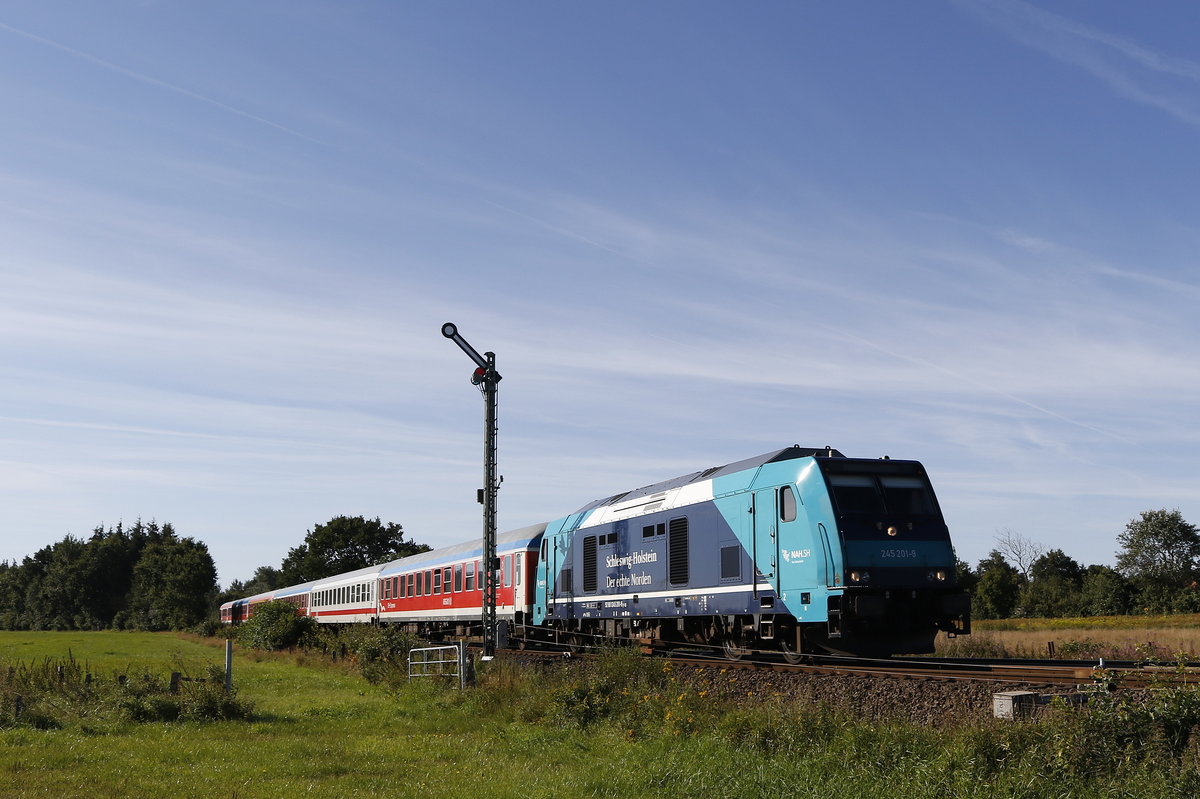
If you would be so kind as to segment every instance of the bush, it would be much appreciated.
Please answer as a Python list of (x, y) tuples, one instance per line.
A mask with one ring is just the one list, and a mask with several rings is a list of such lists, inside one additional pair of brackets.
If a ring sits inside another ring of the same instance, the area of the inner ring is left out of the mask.
[(297, 615), (296, 606), (284, 601), (272, 601), (256, 606), (252, 617), (238, 627), (236, 638), (239, 643), (252, 648), (267, 650), (277, 650), (308, 646), (317, 640), (317, 623), (315, 619)]
[(230, 637), (233, 633), (233, 628), (229, 625), (221, 622), (218, 618), (210, 617), (198, 623), (187, 632), (202, 637)]
[(411, 649), (426, 645), (421, 639), (394, 626), (368, 626), (360, 625), (338, 631), (334, 640), (339, 647), (345, 647), (346, 652), (353, 657), (364, 677), (372, 683), (394, 685), (407, 679), (407, 660)]
[(181, 680), (177, 692), (172, 693), (169, 676), (146, 673), (131, 675), (112, 674), (106, 677), (94, 675), (69, 655), (66, 659), (49, 659), (33, 664), (0, 665), (0, 727), (59, 728), (71, 723), (101, 720), (143, 722), (199, 721), (245, 719), (252, 715), (252, 704), (238, 698), (236, 690), (225, 691), (223, 668), (213, 665), (204, 670), (205, 678)]

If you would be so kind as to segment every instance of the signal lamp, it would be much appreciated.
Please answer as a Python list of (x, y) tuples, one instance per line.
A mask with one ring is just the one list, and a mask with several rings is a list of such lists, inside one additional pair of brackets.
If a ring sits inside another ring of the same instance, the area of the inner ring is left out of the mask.
[(474, 385), (478, 385), (486, 379), (487, 373), (487, 369), (483, 367), (477, 367), (472, 374), (471, 381)]

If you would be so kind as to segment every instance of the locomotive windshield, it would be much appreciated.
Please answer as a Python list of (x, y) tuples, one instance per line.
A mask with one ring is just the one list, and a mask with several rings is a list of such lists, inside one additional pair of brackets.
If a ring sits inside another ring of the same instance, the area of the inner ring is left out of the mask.
[(829, 482), (835, 503), (840, 514), (865, 514), (874, 515), (885, 514), (897, 516), (924, 516), (937, 514), (936, 506), (927, 483), (920, 476), (910, 475), (829, 474)]

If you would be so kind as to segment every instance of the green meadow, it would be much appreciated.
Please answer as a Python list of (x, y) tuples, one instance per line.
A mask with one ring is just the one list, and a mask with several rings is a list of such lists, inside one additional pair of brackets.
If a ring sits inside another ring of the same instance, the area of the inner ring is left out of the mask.
[[(104, 798), (109, 797), (416, 797), (465, 795), (495, 797), (870, 797), (1195, 796), (1200, 790), (1200, 755), (1191, 731), (1200, 720), (1200, 697), (1178, 690), (1147, 709), (1103, 702), (1086, 715), (1066, 710), (1036, 723), (1004, 723), (982, 718), (939, 730), (776, 700), (746, 706), (719, 701), (678, 682), (668, 665), (616, 651), (581, 669), (535, 671), (498, 661), (481, 667), (478, 686), (461, 692), (432, 682), (366, 681), (349, 662), (304, 655), (235, 651), (235, 693), (250, 715), (232, 720), (133, 720), (112, 704), (103, 712), (65, 696), (47, 698), (49, 712), (61, 712), (55, 725), (36, 727), (9, 716), (0, 727), (0, 797)], [(130, 680), (177, 671), (196, 676), (223, 662), (223, 641), (163, 634), (2, 632), (0, 638), (0, 668), (10, 675), (35, 666), (52, 681), (66, 656), (97, 685), (122, 673)]]

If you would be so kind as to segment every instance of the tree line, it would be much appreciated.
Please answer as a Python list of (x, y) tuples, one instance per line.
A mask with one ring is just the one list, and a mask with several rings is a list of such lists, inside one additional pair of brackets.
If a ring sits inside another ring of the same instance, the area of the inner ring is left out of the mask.
[(170, 523), (136, 521), (133, 525), (97, 526), (86, 540), (69, 535), (18, 562), (0, 562), (0, 629), (57, 630), (135, 629), (144, 630), (188, 629), (214, 617), (221, 602), (369, 566), (431, 549), (405, 539), (401, 525), (358, 517), (338, 516), (309, 530), (302, 544), (289, 550), (279, 567), (261, 566), (248, 581), (233, 580), (226, 592), (219, 591), (216, 567), (206, 545), (189, 537), (180, 537)]
[(1117, 537), (1116, 568), (1096, 564), (1084, 566), (1060, 549), (1047, 550), (1035, 541), (1006, 529), (997, 535), (997, 547), (973, 569), (965, 561), (958, 561), (958, 582), (972, 592), (972, 618), (980, 619), (1023, 617), (1066, 617), (1141, 614), (1200, 613), (1200, 530), (1183, 518), (1179, 510), (1144, 510), (1138, 518), (1131, 520)]
[(170, 523), (144, 522), (139, 519), (132, 526), (96, 527), (88, 539), (67, 536), (18, 562), (0, 562), (0, 628), (42, 630), (142, 629), (147, 630), (181, 629), (194, 625), (208, 614), (216, 592), (216, 568), (205, 544), (188, 537), (180, 537)]

